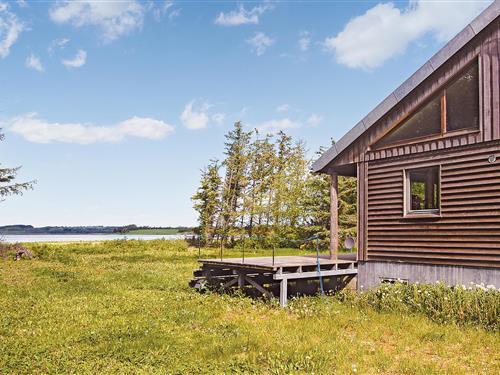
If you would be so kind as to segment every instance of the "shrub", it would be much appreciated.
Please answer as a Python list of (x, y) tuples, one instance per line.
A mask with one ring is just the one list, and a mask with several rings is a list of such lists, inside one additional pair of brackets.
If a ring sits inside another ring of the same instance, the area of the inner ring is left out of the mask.
[(379, 311), (386, 312), (416, 313), (425, 315), (432, 320), (441, 323), (450, 323), (460, 325), (477, 325), (489, 330), (496, 331), (500, 329), (499, 319), (500, 315), (500, 290), (491, 285), (477, 284), (472, 283), (468, 286), (462, 285), (448, 288), (444, 283), (428, 284), (405, 284), (397, 282), (393, 284), (383, 284), (377, 289), (355, 293), (351, 291), (345, 290), (337, 294), (337, 298), (346, 303), (359, 307), (371, 307)]

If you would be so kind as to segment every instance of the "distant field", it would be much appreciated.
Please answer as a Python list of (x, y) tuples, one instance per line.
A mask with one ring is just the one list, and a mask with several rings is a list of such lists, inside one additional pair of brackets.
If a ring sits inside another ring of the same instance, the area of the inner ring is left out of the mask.
[(153, 235), (173, 235), (182, 233), (177, 229), (171, 228), (168, 229), (142, 229), (132, 230), (125, 233), (127, 234), (148, 235), (148, 234)]
[[(112, 373), (212, 374), (233, 373), (270, 374), (298, 373), (305, 374), (375, 374), (499, 374), (500, 334), (477, 328), (463, 328), (433, 323), (423, 316), (376, 312), (372, 309), (354, 308), (328, 297), (302, 298), (291, 302), (288, 308), (282, 309), (273, 303), (209, 293), (200, 294), (188, 288), (187, 284), (197, 263), (198, 249), (188, 249), (184, 241), (110, 241), (112, 242), (54, 245), (28, 245), (39, 258), (31, 261), (0, 260), (0, 369), (2, 374), (39, 373)], [(217, 257), (217, 250), (201, 249), (202, 257)], [(239, 256), (238, 252), (227, 251), (224, 256)]]

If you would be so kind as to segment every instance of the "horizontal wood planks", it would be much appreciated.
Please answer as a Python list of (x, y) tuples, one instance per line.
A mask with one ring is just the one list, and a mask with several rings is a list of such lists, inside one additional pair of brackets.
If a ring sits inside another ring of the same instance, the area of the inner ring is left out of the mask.
[[(500, 267), (500, 141), (486, 143), (446, 150), (429, 152), (418, 156), (404, 157), (368, 162), (367, 181), (367, 221), (366, 260), (382, 260), (472, 266)], [(441, 165), (441, 206), (440, 217), (412, 219), (404, 217), (404, 194), (403, 189), (404, 169)], [(488, 160), (492, 154), (498, 159), (492, 163)]]

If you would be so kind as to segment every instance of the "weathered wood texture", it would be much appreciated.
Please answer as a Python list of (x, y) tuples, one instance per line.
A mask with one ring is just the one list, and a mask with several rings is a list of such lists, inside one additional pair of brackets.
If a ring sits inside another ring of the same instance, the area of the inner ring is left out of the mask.
[(319, 258), (319, 266), (317, 257), (309, 256), (295, 256), (263, 257), (247, 258), (205, 259), (199, 260), (202, 268), (194, 271), (194, 278), (189, 282), (189, 286), (200, 290), (206, 287), (222, 290), (237, 288), (250, 295), (261, 295), (271, 298), (279, 295), (280, 305), (285, 307), (289, 295), (314, 295), (321, 291), (332, 292), (344, 288), (357, 273), (357, 260), (349, 254), (341, 254), (342, 259), (334, 260), (323, 256)]
[[(335, 158), (329, 166), (330, 170), (335, 170), (335, 167), (365, 161), (370, 161), (400, 156), (413, 155), (435, 150), (441, 150), (459, 146), (463, 146), (500, 139), (499, 106), (500, 97), (499, 80), (500, 21), (499, 17), (459, 51), (448, 61), (417, 87), (343, 152)], [(416, 143), (382, 149), (370, 150), (370, 146), (391, 128), (396, 123), (419, 107), (462, 70), (476, 59), (479, 59), (480, 71), (480, 94), (481, 118), (480, 131), (450, 133), (444, 137), (439, 136)]]
[[(218, 266), (226, 266), (254, 269), (260, 269), (270, 271), (276, 271), (282, 268), (293, 268), (311, 266), (316, 268), (318, 260), (315, 255), (302, 255), (298, 256), (286, 256), (266, 257), (234, 258), (212, 259), (206, 259), (200, 260), (201, 263), (206, 264), (212, 264)], [(338, 259), (334, 260), (325, 255), (319, 255), (319, 261), (321, 266), (326, 266), (350, 264), (355, 261), (350, 254), (341, 254)]]
[[(368, 162), (367, 183), (367, 204), (366, 208), (367, 228), (359, 237), (367, 236), (366, 247), (359, 258), (363, 260), (395, 260), (411, 262), (493, 267), (500, 267), (500, 140), (446, 150), (438, 150), (408, 157), (400, 157)], [(431, 218), (410, 219), (404, 217), (404, 169), (441, 165), (441, 217)], [(488, 160), (492, 154), (498, 159), (493, 163)]]
[(338, 174), (332, 173), (330, 177), (330, 241), (330, 258), (334, 260), (338, 259), (339, 239), (339, 228), (338, 205)]
[(368, 195), (367, 190), (368, 182), (367, 163), (363, 162), (359, 163), (358, 162), (357, 179), (357, 241), (358, 259), (362, 260), (366, 259), (367, 223), (367, 215), (366, 211), (368, 200)]

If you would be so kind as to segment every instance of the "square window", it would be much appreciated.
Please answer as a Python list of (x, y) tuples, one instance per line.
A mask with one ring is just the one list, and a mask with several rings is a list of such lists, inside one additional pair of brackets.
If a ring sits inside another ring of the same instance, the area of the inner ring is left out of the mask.
[(406, 171), (406, 192), (405, 196), (406, 204), (406, 214), (435, 214), (439, 213), (440, 205), (440, 185), (439, 180), (440, 170), (438, 166), (432, 167), (409, 170)]

